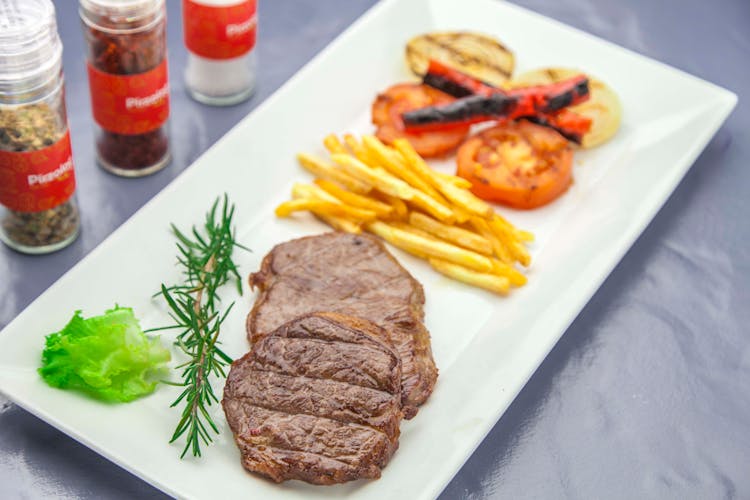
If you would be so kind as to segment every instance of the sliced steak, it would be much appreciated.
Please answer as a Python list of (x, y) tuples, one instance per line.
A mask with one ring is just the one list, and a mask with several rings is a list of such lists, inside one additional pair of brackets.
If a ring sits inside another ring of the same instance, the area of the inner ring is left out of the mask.
[(315, 484), (334, 484), (362, 478), (377, 478), (397, 448), (401, 417), (401, 363), (385, 331), (367, 320), (331, 313), (316, 313), (299, 317), (283, 325), (257, 342), (251, 352), (233, 363), (225, 386), (222, 404), (229, 424), (242, 455), (242, 464), (247, 470), (264, 475), (277, 482), (295, 478)]
[(334, 232), (302, 238), (279, 244), (264, 258), (260, 271), (249, 276), (251, 286), (260, 289), (261, 293), (247, 319), (247, 329), (250, 342), (254, 343), (282, 324), (302, 314), (318, 311), (331, 311), (367, 319), (388, 330), (402, 363), (402, 398), (405, 418), (412, 418), (431, 393), (437, 378), (437, 372), (432, 355), (429, 333), (423, 324), (424, 293), (421, 286), (396, 260), (377, 239), (372, 236)]

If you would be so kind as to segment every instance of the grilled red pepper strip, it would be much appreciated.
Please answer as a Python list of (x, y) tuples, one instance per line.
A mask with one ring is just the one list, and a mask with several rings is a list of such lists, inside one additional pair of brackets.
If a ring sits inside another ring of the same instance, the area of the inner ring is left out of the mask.
[(407, 132), (414, 131), (418, 132), (449, 129), (460, 125), (464, 126), (502, 118), (513, 118), (527, 113), (517, 115), (516, 111), (519, 106), (519, 98), (506, 96), (500, 92), (489, 96), (471, 95), (444, 105), (427, 107), (403, 113), (402, 118)]
[[(528, 99), (529, 103), (533, 106), (535, 113), (553, 113), (570, 106), (576, 105), (588, 100), (589, 94), (588, 77), (584, 75), (579, 75), (570, 79), (548, 85), (525, 87), (513, 89), (505, 92), (506, 95)], [(526, 103), (526, 100), (521, 101)]]
[[(499, 93), (508, 96), (521, 96), (525, 98), (520, 102), (524, 103), (531, 114), (524, 116), (516, 116), (554, 129), (573, 142), (580, 143), (582, 136), (590, 129), (591, 123), (590, 119), (564, 109), (551, 113), (537, 111), (536, 107), (545, 108), (544, 101), (535, 100), (534, 96), (541, 93), (543, 95), (556, 86), (529, 87), (506, 92), (483, 82), (434, 60), (430, 60), (428, 70), (423, 79), (424, 83), (456, 97), (464, 97), (472, 95), (491, 96)], [(546, 109), (559, 107), (569, 99), (580, 102), (581, 96), (576, 97), (577, 92), (576, 85), (571, 85), (571, 94), (563, 93)], [(428, 122), (429, 118), (425, 115), (418, 126), (420, 130), (443, 129), (455, 125), (444, 121)], [(461, 115), (454, 108), (448, 113), (430, 113), (435, 119), (439, 119)], [(497, 118), (493, 116), (484, 117), (480, 114), (471, 118), (470, 124)], [(523, 115), (524, 109), (515, 108), (513, 114)], [(481, 106), (474, 101), (466, 104), (475, 108)], [(498, 108), (497, 102), (487, 102), (488, 106)], [(585, 78), (582, 74), (577, 81), (582, 82)], [(416, 123), (409, 128), (416, 128)]]
[(524, 87), (505, 91), (490, 85), (452, 68), (432, 58), (429, 62), (428, 70), (423, 79), (424, 83), (458, 98), (474, 95), (490, 96), (497, 93), (524, 98), (530, 98), (541, 112), (554, 112), (572, 105), (579, 104), (589, 98), (588, 78), (582, 74), (561, 82), (545, 85)]
[(592, 122), (589, 118), (566, 109), (564, 109), (554, 114), (541, 114), (521, 117), (521, 119), (525, 119), (532, 122), (555, 130), (568, 140), (580, 145), (584, 135), (590, 130)]
[(498, 91), (488, 95), (470, 95), (443, 106), (432, 106), (411, 111), (401, 114), (407, 131), (438, 129), (459, 124), (471, 124), (501, 118), (513, 119), (541, 114), (550, 114), (572, 105), (578, 104), (588, 99), (588, 79), (583, 75), (556, 84), (517, 89), (507, 92)]

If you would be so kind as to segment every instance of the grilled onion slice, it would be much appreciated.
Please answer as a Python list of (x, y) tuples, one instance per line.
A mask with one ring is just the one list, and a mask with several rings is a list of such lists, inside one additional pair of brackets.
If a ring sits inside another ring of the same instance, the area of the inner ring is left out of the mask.
[[(619, 130), (622, 114), (622, 108), (617, 94), (605, 83), (589, 76), (590, 99), (584, 103), (568, 108), (572, 111), (592, 119), (592, 125), (590, 131), (583, 136), (582, 146), (588, 149), (599, 145), (610, 139)], [(553, 83), (566, 79), (585, 72), (569, 68), (541, 68), (521, 74), (505, 85), (512, 88)]]
[(413, 72), (420, 76), (426, 74), (429, 59), (432, 58), (494, 86), (499, 86), (511, 77), (514, 67), (514, 54), (496, 39), (482, 34), (466, 32), (432, 32), (419, 35), (411, 39), (406, 46), (406, 57), (407, 63)]

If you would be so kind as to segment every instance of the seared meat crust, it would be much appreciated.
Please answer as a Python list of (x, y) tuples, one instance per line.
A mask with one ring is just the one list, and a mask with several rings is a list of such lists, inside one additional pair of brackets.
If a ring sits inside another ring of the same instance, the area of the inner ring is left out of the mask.
[(316, 313), (298, 317), (266, 335), (255, 344), (251, 352), (233, 363), (225, 386), (222, 404), (229, 424), (241, 453), (243, 466), (250, 471), (262, 474), (277, 482), (294, 479), (325, 485), (365, 478), (377, 478), (397, 448), (401, 417), (401, 362), (384, 330), (367, 320), (332, 313)]
[(424, 294), (421, 285), (399, 264), (378, 239), (368, 235), (355, 235), (339, 232), (333, 232), (294, 240), (277, 245), (263, 260), (260, 271), (250, 276), (250, 285), (261, 292), (247, 319), (248, 339), (254, 344), (284, 323), (304, 314), (319, 311), (330, 311), (367, 319), (387, 330), (402, 362), (402, 399), (405, 418), (410, 419), (417, 413), (417, 407), (426, 401), (435, 386), (437, 372), (432, 355), (429, 333), (423, 323)]

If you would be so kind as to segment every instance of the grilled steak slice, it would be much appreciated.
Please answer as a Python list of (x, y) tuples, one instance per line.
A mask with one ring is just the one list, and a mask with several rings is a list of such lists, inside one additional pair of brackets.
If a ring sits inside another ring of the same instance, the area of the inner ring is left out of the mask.
[(225, 387), (222, 405), (242, 456), (242, 464), (247, 470), (264, 475), (277, 482), (296, 478), (315, 484), (334, 484), (362, 478), (377, 478), (397, 448), (401, 417), (401, 363), (384, 330), (367, 320), (331, 313), (316, 313), (299, 317), (285, 324), (256, 343), (251, 352), (233, 363)]
[(302, 238), (279, 244), (264, 258), (260, 271), (250, 276), (250, 286), (261, 289), (261, 293), (247, 319), (247, 328), (250, 341), (254, 343), (282, 324), (302, 314), (318, 311), (331, 311), (367, 319), (388, 330), (402, 363), (402, 399), (405, 418), (412, 418), (431, 393), (437, 378), (437, 371), (432, 356), (429, 333), (423, 325), (424, 294), (421, 286), (395, 259), (376, 238), (368, 235), (355, 235), (338, 232), (332, 232), (321, 235)]

